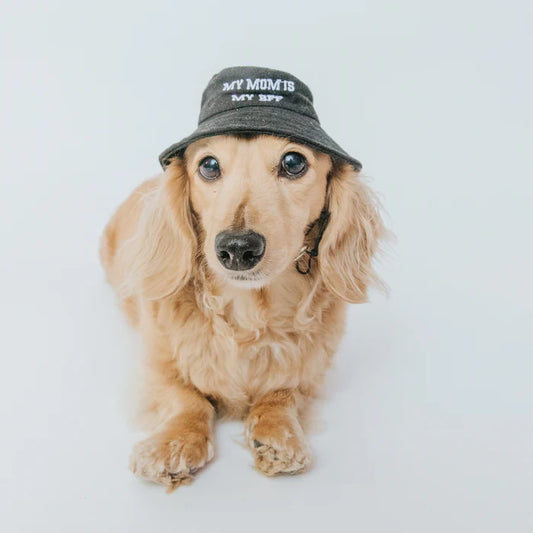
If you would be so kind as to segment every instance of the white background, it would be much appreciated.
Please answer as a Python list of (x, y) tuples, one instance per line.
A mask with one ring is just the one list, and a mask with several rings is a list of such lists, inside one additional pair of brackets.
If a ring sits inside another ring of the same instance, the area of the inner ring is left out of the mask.
[[(325, 2), (201, 2), (60, 2), (2, 2), (0, 15), (1, 215), (0, 524), (2, 531), (92, 532), (195, 531), (528, 532), (533, 528), (532, 271), (532, 5), (530, 1), (430, 0)], [(241, 64), (266, 66), (290, 71), (310, 85), (323, 126), (347, 151), (359, 158), (381, 196), (397, 239), (380, 269), (391, 288), (390, 298), (375, 293), (370, 304), (351, 307), (346, 339), (331, 371), (320, 407), (321, 429), (310, 437), (316, 456), (315, 468), (304, 476), (268, 479), (253, 471), (250, 453), (239, 445), (241, 424), (228, 422), (217, 427), (217, 458), (192, 484), (167, 496), (162, 488), (139, 481), (126, 469), (129, 450), (139, 436), (129, 422), (141, 342), (122, 317), (97, 261), (97, 240), (112, 211), (138, 183), (159, 171), (157, 154), (195, 129), (201, 92), (211, 76), (223, 67)]]

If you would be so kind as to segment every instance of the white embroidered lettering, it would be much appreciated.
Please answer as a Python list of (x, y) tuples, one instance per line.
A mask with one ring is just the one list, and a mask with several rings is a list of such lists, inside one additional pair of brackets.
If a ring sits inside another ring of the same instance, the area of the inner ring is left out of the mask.
[(274, 80), (269, 78), (257, 78), (252, 80), (248, 78), (246, 81), (246, 89), (255, 91), (262, 90), (279, 91), (283, 90), (285, 91), (294, 92), (295, 88), (295, 85), (293, 81), (278, 79)]
[(246, 85), (247, 90), (258, 90), (260, 81), (259, 79), (255, 79), (253, 82), (251, 79), (247, 79), (247, 87)]
[(239, 94), (241, 95), (236, 94), (232, 94), (232, 101), (244, 101), (248, 100), (249, 101), (253, 99), (254, 98), (254, 94)]
[(242, 79), (239, 80), (234, 80), (230, 82), (224, 82), (223, 85), (223, 91), (229, 91), (233, 90), (238, 89), (240, 90), (244, 80)]
[(274, 101), (279, 102), (282, 98), (283, 100), (283, 96), (279, 95), (267, 94), (259, 94), (259, 101), (263, 101), (267, 102)]

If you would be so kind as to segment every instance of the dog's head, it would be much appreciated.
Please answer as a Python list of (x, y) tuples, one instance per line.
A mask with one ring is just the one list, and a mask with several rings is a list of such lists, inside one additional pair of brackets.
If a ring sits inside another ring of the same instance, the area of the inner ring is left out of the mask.
[(359, 302), (365, 299), (367, 286), (374, 278), (371, 260), (382, 232), (382, 223), (373, 194), (349, 164), (334, 160), (328, 155), (288, 139), (267, 135), (242, 135), (208, 137), (192, 143), (181, 158), (174, 158), (166, 170), (163, 183), (138, 228), (143, 234), (136, 242), (151, 247), (150, 253), (139, 253), (142, 263), (132, 270), (144, 273), (143, 288), (153, 297), (176, 292), (193, 276), (195, 264), (203, 263), (220, 281), (245, 288), (257, 288), (267, 285), (289, 269), (295, 270), (295, 260), (305, 247), (312, 249), (316, 242), (313, 232), (309, 232), (324, 211), (330, 214), (319, 248), (316, 266), (312, 265), (310, 276), (320, 276), (329, 290), (346, 301)]

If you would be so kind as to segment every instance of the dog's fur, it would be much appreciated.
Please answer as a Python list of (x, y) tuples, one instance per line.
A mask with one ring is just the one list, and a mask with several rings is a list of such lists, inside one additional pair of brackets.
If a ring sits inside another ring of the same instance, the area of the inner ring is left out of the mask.
[[(213, 424), (216, 413), (245, 419), (247, 441), (258, 469), (268, 475), (303, 471), (311, 459), (301, 423), (306, 409), (319, 387), (344, 330), (345, 302), (365, 302), (368, 286), (377, 280), (371, 262), (384, 230), (374, 194), (350, 165), (285, 138), (266, 135), (233, 135), (206, 138), (189, 145), (183, 157), (175, 158), (163, 174), (140, 185), (113, 215), (101, 240), (101, 259), (111, 284), (116, 288), (127, 315), (138, 325), (146, 342), (147, 412), (151, 421), (151, 437), (135, 446), (130, 460), (133, 472), (171, 488), (190, 480), (192, 474), (213, 458)], [(239, 276), (221, 266), (214, 252), (214, 236), (227, 228), (251, 228), (266, 237), (266, 255), (252, 271)], [(297, 272), (295, 260), (304, 245), (313, 246), (304, 235), (326, 206), (332, 214), (308, 275)], [(278, 177), (277, 166), (283, 154), (295, 150), (306, 156), (310, 167), (304, 177), (294, 180)], [(198, 162), (208, 154), (220, 161), (224, 176), (213, 182), (205, 182), (198, 173)]]

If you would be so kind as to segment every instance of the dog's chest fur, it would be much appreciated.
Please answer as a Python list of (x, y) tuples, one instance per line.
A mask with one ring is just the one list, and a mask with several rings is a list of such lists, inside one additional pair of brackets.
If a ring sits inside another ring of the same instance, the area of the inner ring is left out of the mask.
[(288, 283), (279, 283), (266, 289), (257, 290), (229, 289), (207, 294), (198, 302), (193, 291), (183, 293), (172, 305), (171, 313), (165, 312), (158, 315), (168, 318), (162, 322), (170, 342), (173, 361), (182, 379), (192, 384), (204, 394), (214, 397), (230, 412), (237, 415), (258, 397), (272, 390), (299, 387), (310, 394), (319, 385), (342, 332), (344, 320), (344, 304), (324, 294), (312, 299), (308, 280), (295, 278)]

